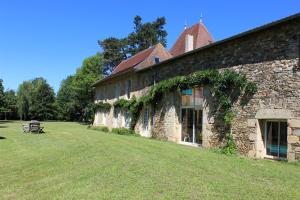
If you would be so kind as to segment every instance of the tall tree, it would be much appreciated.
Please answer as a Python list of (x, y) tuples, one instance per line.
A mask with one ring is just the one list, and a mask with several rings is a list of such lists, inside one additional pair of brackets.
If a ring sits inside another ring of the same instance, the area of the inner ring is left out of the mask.
[(45, 79), (41, 78), (37, 78), (32, 81), (32, 87), (30, 99), (30, 103), (29, 112), (31, 119), (44, 120), (54, 119), (55, 117), (55, 108), (54, 110), (55, 94), (53, 88), (49, 85)]
[(114, 66), (116, 66), (123, 60), (127, 59), (128, 58), (127, 51), (128, 53), (127, 46), (127, 38), (121, 39), (111, 37), (101, 41), (98, 41), (99, 45), (101, 46), (103, 50), (104, 66), (103, 71), (105, 75), (110, 75), (114, 68)]
[(152, 22), (142, 23), (142, 19), (139, 15), (134, 18), (134, 31), (124, 38), (119, 39), (112, 37), (103, 40), (98, 42), (101, 47), (103, 51), (104, 65), (104, 74), (109, 75), (113, 70), (121, 61), (126, 59), (145, 49), (149, 48), (149, 47), (158, 43), (162, 43), (162, 45), (166, 46), (166, 41), (167, 33), (164, 28), (166, 21), (164, 17), (160, 17), (156, 19), (156, 20)]
[(83, 62), (81, 67), (77, 69), (75, 76), (70, 76), (62, 82), (61, 86), (58, 92), (56, 105), (57, 105), (60, 117), (65, 120), (89, 121), (91, 117), (86, 111), (90, 109), (87, 109), (93, 101), (95, 93), (94, 89), (91, 85), (96, 81), (102, 78), (103, 65), (102, 56), (101, 54), (96, 54), (96, 55), (86, 58)]
[(128, 42), (128, 52), (130, 55), (134, 55), (139, 52), (149, 47), (158, 43), (160, 43), (164, 46), (166, 46), (166, 41), (167, 33), (165, 29), (164, 28), (165, 23), (166, 25), (166, 21), (164, 17), (160, 17), (158, 18), (153, 22), (142, 23), (142, 19), (140, 16), (136, 16), (134, 19), (135, 28), (134, 26), (134, 32), (130, 33), (127, 38)]
[(78, 118), (76, 116), (77, 111), (75, 105), (76, 105), (75, 100), (75, 92), (73, 88), (73, 82), (74, 76), (68, 76), (67, 78), (63, 80), (60, 86), (60, 88), (57, 94), (56, 100), (57, 114), (57, 118), (60, 120), (74, 121)]

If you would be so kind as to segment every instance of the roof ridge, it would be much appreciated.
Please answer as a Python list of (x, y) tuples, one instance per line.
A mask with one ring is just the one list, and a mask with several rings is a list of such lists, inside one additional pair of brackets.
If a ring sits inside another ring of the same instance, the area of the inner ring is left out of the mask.
[[(212, 35), (208, 30), (203, 22), (199, 22), (198, 25), (200, 26), (201, 25), (204, 29), (207, 34), (211, 37), (212, 41), (209, 42), (213, 42), (214, 40)], [(199, 34), (200, 30), (200, 29), (199, 27), (198, 31), (198, 35), (197, 36), (201, 35)], [(198, 41), (198, 36), (197, 39)]]
[(122, 61), (123, 62), (125, 62), (136, 56), (140, 55), (142, 53), (147, 51), (148, 50), (149, 50), (155, 46), (155, 45), (149, 47), (148, 48), (138, 52), (130, 57)]

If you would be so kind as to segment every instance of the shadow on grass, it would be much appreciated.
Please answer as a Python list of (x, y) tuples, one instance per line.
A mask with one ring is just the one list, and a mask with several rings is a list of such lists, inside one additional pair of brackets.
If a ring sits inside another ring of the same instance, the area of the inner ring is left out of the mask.
[(0, 120), (0, 124), (11, 123), (15, 122), (14, 121), (8, 120)]
[(6, 137), (0, 136), (0, 140), (5, 139), (6, 139)]

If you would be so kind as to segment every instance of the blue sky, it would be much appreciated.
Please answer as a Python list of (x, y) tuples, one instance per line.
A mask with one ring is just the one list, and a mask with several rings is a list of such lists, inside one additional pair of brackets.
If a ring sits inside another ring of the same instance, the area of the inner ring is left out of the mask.
[(197, 22), (203, 12), (203, 21), (213, 36), (215, 40), (219, 40), (290, 15), (300, 12), (300, 2), (296, 0), (250, 0), (246, 1), (236, 0), (221, 1), (217, 0), (194, 0), (174, 1), (153, 0), (149, 1), (133, 0), (113, 0), (107, 1), (91, 0), (0, 0), (0, 77), (3, 81), (6, 89), (17, 89), (19, 84), (26, 80), (38, 77), (45, 77), (56, 92), (62, 79), (71, 74), (80, 66), (83, 59), (101, 50), (96, 41), (112, 36), (123, 37), (133, 30), (133, 19), (135, 15), (140, 15), (144, 21), (152, 21), (159, 16), (165, 16), (167, 20), (166, 29), (168, 33), (168, 49), (172, 45), (183, 29), (186, 20), (189, 26)]

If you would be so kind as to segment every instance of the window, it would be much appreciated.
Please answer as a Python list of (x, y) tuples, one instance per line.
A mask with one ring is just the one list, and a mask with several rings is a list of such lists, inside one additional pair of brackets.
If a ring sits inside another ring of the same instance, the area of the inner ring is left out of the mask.
[(194, 89), (190, 89), (182, 90), (181, 93), (182, 106), (202, 106), (203, 104), (203, 89), (201, 88), (192, 88)]
[(127, 110), (124, 114), (125, 128), (130, 128), (130, 124), (131, 120), (130, 114)]
[(118, 127), (119, 111), (118, 109), (114, 109), (113, 114), (113, 127), (116, 128)]
[(154, 59), (154, 63), (157, 64), (160, 62), (160, 58), (156, 56)]
[(145, 132), (146, 131), (148, 131), (149, 119), (149, 108), (145, 108), (144, 112), (143, 123)]
[(182, 90), (181, 93), (181, 141), (196, 144), (202, 144), (202, 139), (203, 109), (202, 111), (203, 103), (203, 88), (193, 88), (191, 89)]
[(269, 120), (271, 121), (266, 121), (265, 133), (264, 140), (265, 140), (266, 152), (267, 155), (273, 156), (281, 158), (286, 158), (287, 156), (287, 122), (285, 121), (275, 121)]
[(120, 84), (118, 83), (116, 83), (115, 88), (115, 97), (118, 99), (120, 95)]
[(126, 83), (126, 93), (127, 99), (130, 99), (131, 95), (130, 97), (131, 89), (131, 80), (127, 80)]

